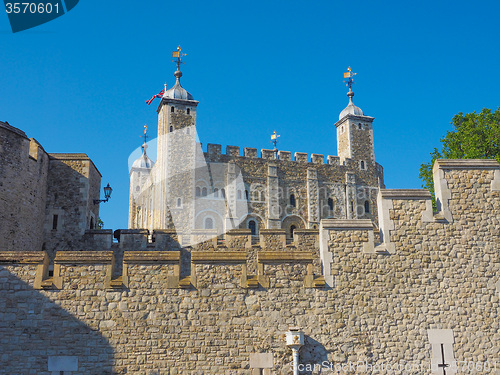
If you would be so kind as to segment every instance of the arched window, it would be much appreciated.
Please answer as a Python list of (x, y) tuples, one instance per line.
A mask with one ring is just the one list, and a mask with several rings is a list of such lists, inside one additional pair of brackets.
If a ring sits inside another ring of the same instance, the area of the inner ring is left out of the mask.
[(248, 200), (249, 200), (249, 194), (248, 190), (245, 190), (245, 199)]
[(179, 198), (177, 200), (177, 206), (179, 209), (182, 205), (182, 200), (183, 199)]
[(187, 108), (186, 112), (188, 116), (190, 113), (190, 108)]
[(216, 188), (214, 190), (214, 197), (217, 198), (219, 197), (219, 190), (220, 189)]
[(296, 229), (296, 226), (295, 225), (291, 225), (290, 228), (290, 237), (293, 238), (293, 234), (295, 229)]
[(197, 196), (201, 196), (201, 191), (200, 187), (196, 187), (195, 191), (195, 195)]
[(365, 201), (364, 205), (365, 213), (370, 213), (370, 204), (368, 200), (366, 201)]
[(248, 223), (248, 229), (252, 230), (251, 231), (251, 235), (256, 235), (257, 233), (257, 226), (255, 221), (254, 220), (250, 220)]
[(173, 132), (173, 126), (170, 126), (169, 131), (169, 132)]
[(94, 229), (94, 220), (91, 216), (90, 223), (90, 229)]
[(292, 207), (296, 207), (296, 201), (295, 196), (296, 195), (292, 194), (290, 196), (290, 204)]
[(365, 162), (364, 161), (360, 161), (360, 168), (361, 170), (365, 170)]
[(237, 193), (237, 199), (242, 199), (242, 194), (241, 190), (238, 190)]
[(206, 218), (205, 221), (205, 229), (213, 229), (213, 219), (211, 218)]
[(225, 200), (226, 196), (225, 189), (223, 189), (225, 188), (221, 189), (221, 194), (222, 198), (224, 198)]
[(328, 198), (328, 205), (329, 209), (333, 211), (334, 209), (334, 203), (332, 198)]
[(360, 122), (358, 125), (358, 129), (361, 130), (362, 129), (362, 125)]
[(265, 202), (265, 193), (263, 190), (261, 193), (261, 201), (264, 202)]
[(207, 188), (205, 187), (203, 187), (201, 193), (202, 196), (205, 197), (207, 196)]
[(175, 110), (174, 107), (171, 107), (171, 113), (174, 113)]
[(253, 196), (253, 200), (258, 201), (260, 200), (260, 193), (257, 191), (256, 191), (251, 195)]

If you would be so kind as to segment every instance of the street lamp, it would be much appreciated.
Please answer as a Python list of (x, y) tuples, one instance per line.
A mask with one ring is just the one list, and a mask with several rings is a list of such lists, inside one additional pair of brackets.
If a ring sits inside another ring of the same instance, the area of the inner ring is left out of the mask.
[(106, 187), (103, 188), (104, 192), (105, 199), (96, 199), (92, 202), (94, 202), (94, 204), (98, 204), (101, 202), (107, 202), (109, 199), (111, 195), (113, 189), (110, 187), (109, 182)]

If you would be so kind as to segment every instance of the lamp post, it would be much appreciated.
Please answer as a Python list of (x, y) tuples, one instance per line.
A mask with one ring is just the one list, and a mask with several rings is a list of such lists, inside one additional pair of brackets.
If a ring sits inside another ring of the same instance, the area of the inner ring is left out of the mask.
[(98, 204), (102, 202), (107, 202), (109, 199), (111, 195), (113, 189), (110, 187), (109, 182), (106, 187), (103, 188), (104, 192), (105, 199), (94, 199), (94, 204)]
[(296, 327), (290, 327), (288, 332), (286, 332), (286, 345), (292, 349), (293, 361), (293, 375), (298, 375), (299, 355), (299, 350), (304, 344), (304, 332), (300, 331), (300, 328)]

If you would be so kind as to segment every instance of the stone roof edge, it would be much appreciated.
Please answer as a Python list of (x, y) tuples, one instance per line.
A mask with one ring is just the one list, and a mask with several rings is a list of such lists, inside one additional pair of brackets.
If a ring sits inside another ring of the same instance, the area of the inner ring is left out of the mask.
[(29, 139), (28, 138), (25, 133), (21, 130), (11, 125), (7, 122), (0, 121), (0, 127), (10, 131), (14, 133), (27, 139)]
[(428, 190), (424, 189), (381, 189), (380, 192), (382, 197), (385, 198), (408, 199), (431, 199), (431, 194)]
[(49, 158), (53, 160), (88, 160), (94, 167), (101, 177), (102, 177), (102, 175), (92, 160), (87, 154), (83, 153), (49, 153)]
[(492, 159), (437, 159), (434, 164), (433, 168), (450, 169), (498, 169), (500, 168), (499, 164), (496, 160)]

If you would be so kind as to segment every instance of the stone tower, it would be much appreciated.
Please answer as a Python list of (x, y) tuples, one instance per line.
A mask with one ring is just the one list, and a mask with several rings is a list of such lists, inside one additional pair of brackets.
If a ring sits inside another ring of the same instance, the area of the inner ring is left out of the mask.
[(194, 195), (197, 147), (196, 140), (196, 111), (198, 103), (189, 92), (182, 87), (180, 83), (182, 73), (179, 69), (179, 61), (174, 75), (176, 79), (175, 85), (164, 93), (158, 108), (158, 151), (154, 179), (156, 183), (152, 205), (153, 213), (153, 226), (157, 228), (166, 228), (171, 227), (171, 210), (176, 210), (175, 216), (179, 221), (178, 225), (185, 228), (191, 225), (194, 219), (192, 210), (186, 208)]
[(142, 190), (146, 184), (151, 173), (154, 163), (147, 155), (146, 150), (148, 146), (145, 139), (143, 146), (142, 144), (143, 154), (138, 159), (134, 161), (129, 173), (130, 177), (130, 188), (129, 221), (129, 228), (135, 227), (140, 223), (144, 222), (145, 218), (143, 218), (139, 211), (137, 202)]
[(339, 114), (339, 120), (335, 125), (337, 129), (337, 148), (341, 163), (344, 163), (346, 159), (354, 159), (358, 164), (360, 170), (367, 170), (370, 166), (374, 167), (375, 160), (374, 153), (373, 130), (372, 125), (374, 117), (365, 116), (360, 108), (354, 105), (353, 100), (354, 92), (350, 89), (347, 95), (349, 98), (349, 105)]

